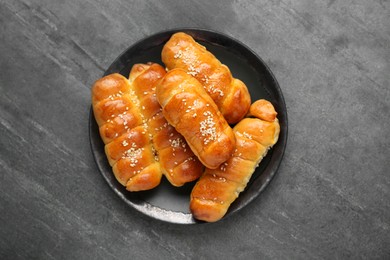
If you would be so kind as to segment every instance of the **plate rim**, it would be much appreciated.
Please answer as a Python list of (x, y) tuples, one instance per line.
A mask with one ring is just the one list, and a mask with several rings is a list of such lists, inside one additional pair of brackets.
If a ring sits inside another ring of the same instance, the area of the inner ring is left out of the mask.
[[(118, 70), (113, 71), (115, 66), (125, 54), (145, 42), (151, 39), (160, 38), (168, 34), (172, 35), (177, 32), (186, 32), (195, 38), (196, 33), (206, 34), (210, 36), (218, 37), (222, 37), (235, 44), (249, 53), (264, 67), (265, 71), (272, 80), (273, 90), (277, 93), (271, 97), (277, 99), (278, 107), (283, 109), (277, 109), (278, 115), (283, 115), (283, 120), (280, 126), (280, 133), (278, 141), (272, 149), (271, 160), (261, 174), (252, 182), (250, 186), (257, 185), (260, 181), (260, 188), (253, 193), (244, 201), (240, 203), (240, 206), (232, 210), (229, 209), (225, 216), (219, 222), (233, 215), (249, 204), (262, 193), (274, 177), (283, 159), (287, 144), (288, 134), (288, 122), (287, 109), (282, 91), (278, 82), (272, 71), (260, 56), (245, 44), (238, 40), (224, 33), (218, 31), (207, 29), (192, 27), (181, 27), (160, 31), (145, 37), (136, 41), (119, 54), (103, 73), (103, 77), (114, 72), (118, 72)], [(89, 138), (91, 150), (96, 164), (99, 171), (112, 190), (128, 205), (138, 211), (151, 218), (164, 222), (176, 224), (203, 224), (208, 222), (196, 220), (191, 213), (187, 213), (168, 210), (154, 206), (145, 201), (139, 204), (126, 198), (122, 191), (117, 188), (111, 180), (103, 172), (94, 151), (93, 136), (93, 128), (92, 124), (97, 124), (93, 114), (93, 109), (91, 104), (89, 115)], [(265, 172), (269, 172), (265, 181), (261, 177)], [(205, 41), (211, 44), (216, 44), (204, 39), (195, 39), (198, 41)], [(156, 211), (161, 215), (151, 214), (150, 209)], [(273, 159), (277, 156), (276, 163)], [(249, 187), (248, 185), (245, 189), (246, 191)], [(125, 190), (127, 194), (131, 192)], [(271, 161), (274, 162), (269, 166)], [(274, 147), (278, 147), (277, 151)], [(270, 90), (264, 89), (268, 92)], [(169, 217), (165, 218), (167, 214)]]

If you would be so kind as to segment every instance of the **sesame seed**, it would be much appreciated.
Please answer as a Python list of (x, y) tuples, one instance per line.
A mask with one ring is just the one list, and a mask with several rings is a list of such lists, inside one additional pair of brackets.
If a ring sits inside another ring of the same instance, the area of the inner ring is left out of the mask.
[(207, 111), (202, 114), (207, 117), (206, 119), (200, 122), (200, 129), (199, 129), (201, 134), (204, 138), (203, 141), (206, 146), (209, 142), (214, 141), (218, 138), (217, 137), (214, 119), (212, 113), (209, 111)]
[(247, 138), (250, 139), (252, 139), (252, 136), (249, 134), (245, 132), (243, 132), (242, 135)]
[(222, 177), (219, 177), (219, 180), (223, 182), (226, 182), (226, 178)]
[(187, 71), (188, 69), (187, 74), (194, 76), (194, 77), (197, 76), (198, 73), (200, 73), (200, 70), (197, 68), (195, 68), (194, 63), (193, 63), (189, 64), (189, 65), (187, 69)]
[[(169, 141), (171, 145), (171, 147), (176, 148), (180, 147), (180, 146), (184, 148), (186, 147), (186, 145), (182, 138), (178, 137), (179, 138), (173, 139), (175, 140), (169, 139)], [(173, 150), (175, 150), (174, 148)]]
[(174, 56), (175, 59), (177, 59), (181, 57), (182, 56), (182, 52), (180, 49)]
[(226, 163), (224, 163), (220, 166), (220, 170), (224, 171), (225, 172), (228, 165), (228, 163), (224, 162)]
[(223, 91), (218, 88), (217, 88), (213, 86), (209, 86), (209, 90), (208, 91), (213, 94), (218, 93), (219, 93), (219, 96), (223, 97), (224, 95)]
[[(142, 159), (142, 149), (138, 148), (135, 147), (137, 146), (133, 143), (131, 148), (124, 152), (124, 154), (122, 158), (128, 158), (130, 161), (130, 165), (131, 167), (135, 167), (137, 165), (138, 161), (137, 157), (138, 158), (141, 157)], [(125, 143), (121, 143), (125, 146), (129, 145), (128, 144), (127, 142)]]

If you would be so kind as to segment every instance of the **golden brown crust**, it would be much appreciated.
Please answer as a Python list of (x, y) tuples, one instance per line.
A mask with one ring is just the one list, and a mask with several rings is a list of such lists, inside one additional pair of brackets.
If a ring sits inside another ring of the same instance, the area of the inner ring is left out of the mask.
[(218, 59), (203, 46), (198, 43), (189, 35), (180, 32), (173, 35), (170, 39), (164, 46), (162, 52), (162, 60), (168, 69), (181, 68), (185, 70), (189, 74), (193, 76), (201, 83), (217, 105), (219, 109), (229, 124), (235, 124), (244, 117), (248, 111), (251, 102), (249, 93), (247, 88), (243, 82), (237, 79), (233, 78), (229, 68), (221, 63)]
[(232, 130), (220, 112), (217, 106), (198, 81), (181, 69), (173, 69), (167, 73), (157, 86), (157, 97), (159, 102), (163, 108), (163, 113), (168, 122), (175, 127), (178, 132), (183, 135), (193, 152), (206, 167), (214, 169), (229, 158), (234, 149), (235, 143), (235, 138)]
[(262, 119), (266, 121), (272, 122), (276, 119), (277, 113), (273, 107), (273, 106), (269, 101), (262, 99), (255, 101), (251, 106), (248, 115), (250, 117), (254, 117)]
[[(209, 222), (214, 222), (220, 220), (226, 213), (229, 207), (233, 202), (245, 188), (255, 169), (272, 146), (277, 142), (280, 129), (277, 117), (268, 121), (258, 118), (244, 118), (233, 128), (236, 138), (236, 148), (230, 159), (216, 169), (207, 169), (194, 187), (191, 194), (190, 209), (195, 218)], [(265, 111), (264, 115), (274, 114), (276, 113), (271, 103), (267, 101), (256, 102), (252, 105), (254, 110), (259, 111)]]
[(92, 88), (92, 104), (94, 113), (102, 139), (105, 144), (105, 151), (109, 163), (113, 168), (114, 175), (121, 184), (131, 191), (147, 190), (156, 187), (160, 182), (162, 176), (160, 166), (155, 160), (153, 149), (146, 130), (146, 126), (140, 110), (138, 100), (134, 97), (132, 88), (128, 79), (119, 74), (115, 73), (104, 77), (96, 81)]
[(134, 88), (135, 94), (139, 100), (143, 115), (146, 119), (146, 123), (148, 127), (148, 134), (152, 141), (153, 147), (157, 154), (159, 164), (163, 173), (171, 184), (175, 186), (181, 186), (186, 183), (198, 179), (203, 172), (203, 166), (188, 146), (183, 136), (178, 133), (175, 128), (168, 123), (162, 113), (162, 109), (157, 99), (156, 90), (157, 82), (164, 76), (166, 72), (164, 68), (157, 64), (135, 64), (131, 70), (129, 78)]
[(155, 85), (165, 74), (164, 68), (157, 64), (149, 64), (137, 64), (133, 66), (128, 79), (119, 74), (112, 74), (96, 81), (92, 89), (92, 101), (95, 118), (99, 126), (99, 131), (103, 141), (106, 145), (105, 150), (108, 160), (118, 181), (130, 191), (137, 191), (151, 189), (159, 185), (163, 173), (175, 187), (199, 178), (203, 171), (203, 167), (197, 158), (187, 146), (183, 137), (171, 126), (167, 122), (162, 115), (161, 108), (156, 98)]

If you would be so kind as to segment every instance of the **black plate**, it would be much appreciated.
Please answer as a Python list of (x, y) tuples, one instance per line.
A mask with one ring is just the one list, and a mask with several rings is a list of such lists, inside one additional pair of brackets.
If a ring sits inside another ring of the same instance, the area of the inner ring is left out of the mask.
[[(240, 210), (261, 193), (275, 175), (283, 156), (287, 140), (287, 111), (281, 90), (274, 76), (263, 60), (247, 47), (238, 41), (221, 33), (200, 29), (190, 29), (186, 28), (166, 31), (150, 36), (138, 42), (130, 47), (117, 58), (105, 72), (104, 76), (117, 71), (127, 77), (132, 66), (136, 63), (156, 62), (162, 65), (161, 58), (161, 51), (163, 46), (173, 33), (180, 31), (190, 34), (216, 56), (220, 61), (228, 66), (232, 72), (233, 76), (244, 81), (250, 92), (253, 101), (264, 98), (272, 102), (278, 114), (281, 130), (278, 142), (268, 153), (254, 173), (245, 190), (231, 206), (224, 218)], [(91, 148), (96, 162), (99, 169), (111, 188), (129, 205), (139, 211), (153, 218), (172, 223), (188, 224), (203, 223), (194, 219), (189, 211), (189, 196), (194, 183), (191, 183), (179, 188), (173, 187), (163, 178), (162, 183), (154, 190), (133, 193), (128, 191), (121, 185), (116, 180), (109, 165), (104, 152), (104, 145), (99, 135), (98, 128), (91, 109), (89, 125)]]

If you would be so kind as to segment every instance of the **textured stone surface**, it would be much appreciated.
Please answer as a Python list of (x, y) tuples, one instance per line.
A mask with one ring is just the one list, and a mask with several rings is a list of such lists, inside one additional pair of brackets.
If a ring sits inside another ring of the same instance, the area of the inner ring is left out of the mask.
[[(252, 259), (344, 259), (349, 258), (390, 259), (390, 122), (389, 117), (390, 3), (384, 0), (364, 1), (288, 1), (175, 1), (118, 1), (0, 0), (0, 213), (0, 259), (32, 258), (45, 259)], [(136, 41), (156, 32), (177, 27), (196, 27), (217, 30), (240, 40), (261, 56), (272, 69), (280, 84), (287, 104), (289, 119), (289, 138), (285, 156), (277, 175), (262, 195), (238, 214), (212, 225), (180, 226), (152, 220), (131, 209), (116, 196), (97, 172), (88, 142), (88, 119), (90, 104), (90, 86), (122, 51)]]

